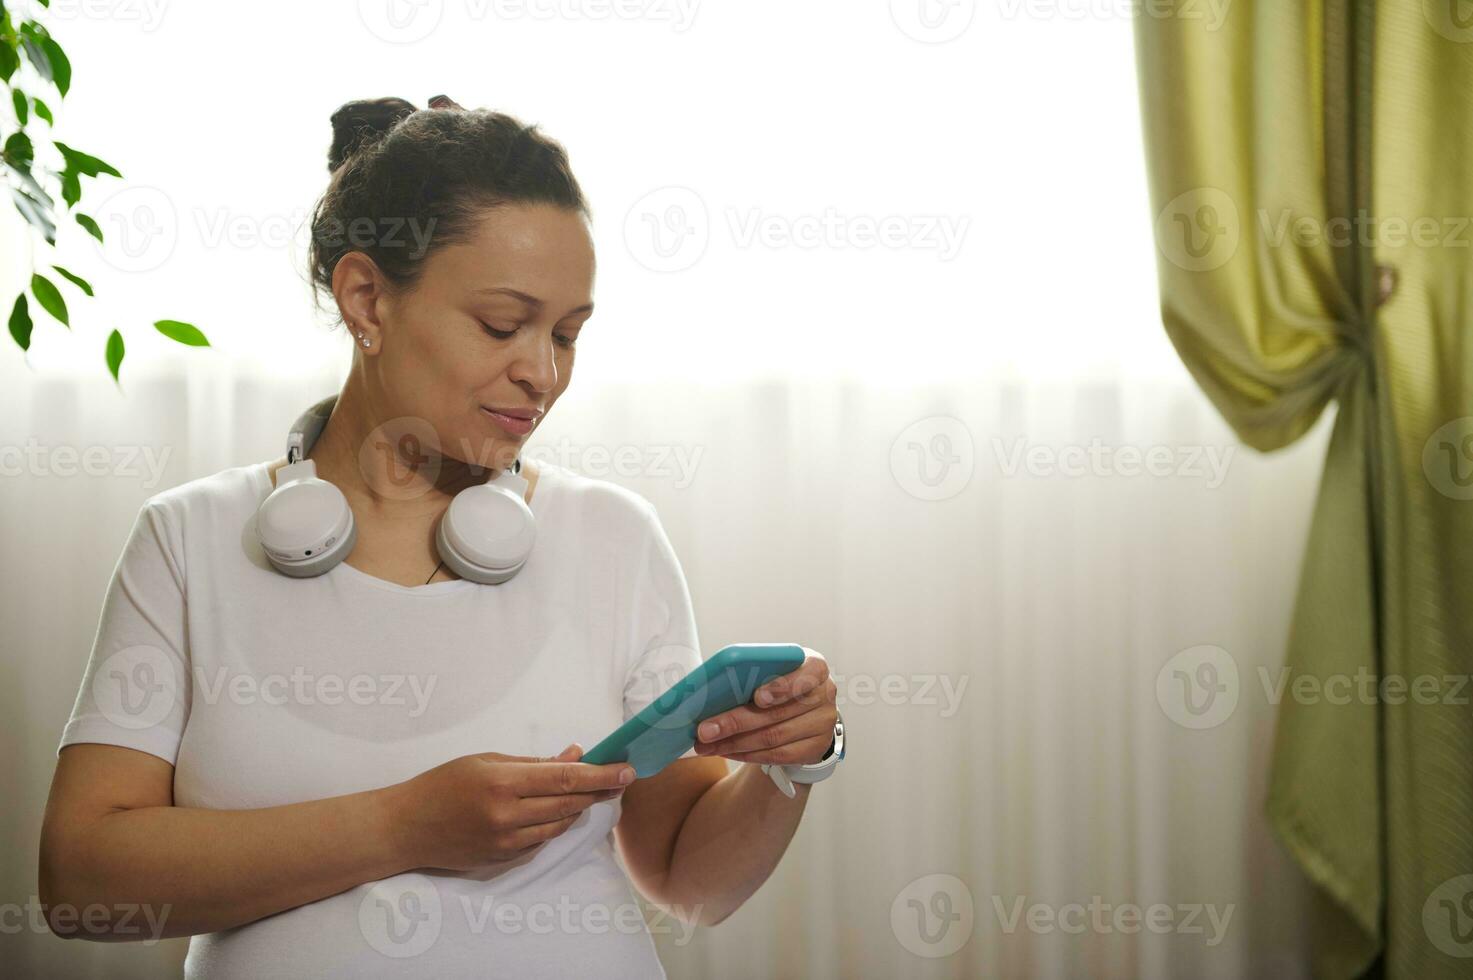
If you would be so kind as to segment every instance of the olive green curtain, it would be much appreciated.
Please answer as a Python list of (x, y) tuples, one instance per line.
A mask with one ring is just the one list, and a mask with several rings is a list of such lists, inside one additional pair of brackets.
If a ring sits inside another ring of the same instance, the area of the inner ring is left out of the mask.
[[(1473, 976), (1473, 714), (1467, 682), (1473, 656), (1473, 228), (1473, 6), (1460, 0), (1224, 0), (1140, 5), (1136, 41), (1164, 326), (1193, 376), (1245, 443), (1270, 451), (1301, 437), (1331, 400), (1338, 406), (1301, 578), (1287, 661), (1290, 680), (1278, 712), (1268, 813), (1276, 832), (1315, 886), (1311, 925), (1316, 975), (1348, 978), (1373, 970), (1398, 979)], [(1244, 696), (1262, 696), (1258, 678), (1243, 678)], [(1314, 678), (1296, 698), (1293, 677)]]

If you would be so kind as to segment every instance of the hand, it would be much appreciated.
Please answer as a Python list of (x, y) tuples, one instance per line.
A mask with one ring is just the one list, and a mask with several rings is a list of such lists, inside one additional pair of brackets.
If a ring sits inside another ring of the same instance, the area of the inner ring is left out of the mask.
[(526, 856), (568, 829), (590, 805), (618, 797), (634, 776), (634, 768), (624, 763), (597, 765), (578, 763), (584, 752), (576, 742), (551, 758), (506, 755), (490, 752), (459, 757), (387, 789), (395, 835), (410, 866), (465, 870)]
[(699, 755), (715, 755), (741, 762), (787, 764), (814, 764), (822, 759), (833, 744), (834, 728), (838, 715), (836, 704), (837, 690), (823, 655), (805, 648), (806, 657), (800, 667), (759, 687), (754, 693), (753, 702), (712, 717), (700, 723), (695, 751)]

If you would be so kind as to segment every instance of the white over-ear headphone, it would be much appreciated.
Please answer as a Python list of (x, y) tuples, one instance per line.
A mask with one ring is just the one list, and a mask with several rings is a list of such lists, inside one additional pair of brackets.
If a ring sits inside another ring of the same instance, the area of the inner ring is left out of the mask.
[[(278, 571), (298, 579), (324, 574), (348, 556), (356, 541), (356, 527), (350, 506), (338, 486), (317, 477), (314, 461), (305, 458), (327, 422), (338, 396), (333, 394), (310, 408), (295, 421), (288, 436), (287, 463), (276, 474), (274, 491), (260, 504), (256, 516), (256, 531), (267, 558)], [(493, 481), (468, 487), (456, 495), (439, 522), (436, 534), (437, 551), (445, 564), (464, 579), (484, 584), (501, 584), (517, 573), (531, 552), (536, 532), (535, 518), (525, 499), (527, 484), (519, 458)]]

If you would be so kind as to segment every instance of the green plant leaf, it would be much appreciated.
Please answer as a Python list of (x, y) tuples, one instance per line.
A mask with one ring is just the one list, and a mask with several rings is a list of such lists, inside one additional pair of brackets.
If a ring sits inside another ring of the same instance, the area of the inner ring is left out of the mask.
[(160, 320), (153, 325), (165, 336), (179, 343), (191, 346), (211, 346), (204, 334), (191, 324), (173, 320)]
[(29, 137), (23, 132), (14, 132), (6, 139), (3, 150), (5, 162), (13, 167), (28, 168), (34, 159), (34, 147)]
[(16, 174), (26, 186), (25, 188), (30, 196), (43, 204), (48, 211), (54, 208), (54, 202), (50, 196), (35, 179), (29, 168), (12, 168), (12, 172)]
[(21, 293), (17, 297), (9, 319), (9, 330), (11, 335), (23, 351), (28, 350), (33, 329), (33, 323), (28, 312), (28, 304), (25, 294)]
[(10, 187), (12, 198), (21, 214), (34, 226), (40, 230), (48, 243), (55, 245), (55, 224), (50, 216), (49, 209), (19, 188)]
[(35, 37), (35, 32), (31, 25), (28, 21), (21, 26), (22, 35), (20, 43), (28, 58), (39, 75), (47, 82), (53, 82), (53, 72), (48, 56)]
[(7, 43), (2, 43), (0, 47), (0, 77), (8, 82), (19, 66), (19, 58), (15, 50)]
[(115, 381), (120, 383), (119, 370), (125, 354), (125, 346), (122, 336), (118, 330), (114, 329), (109, 336), (106, 346), (106, 360), (108, 368)]
[(41, 306), (56, 319), (69, 328), (70, 326), (65, 302), (56, 286), (42, 275), (38, 273), (32, 275), (31, 284), (31, 292)]
[(75, 171), (68, 169), (61, 175), (62, 191), (63, 198), (68, 208), (74, 207), (79, 202), (82, 193), (79, 179)]
[(87, 281), (65, 269), (57, 265), (53, 265), (52, 268), (61, 275), (84, 291), (89, 297), (94, 296), (93, 288)]
[(43, 38), (38, 42), (47, 56), (52, 68), (55, 83), (61, 96), (65, 97), (69, 89), (72, 75), (72, 70), (69, 60), (60, 46), (53, 38), (48, 36)]
[(121, 173), (110, 165), (100, 159), (83, 152), (74, 149), (59, 141), (54, 141), (55, 146), (65, 159), (68, 167), (88, 176), (95, 177), (102, 173), (106, 173), (116, 177), (122, 177)]
[(75, 220), (100, 242), (103, 242), (104, 238), (103, 234), (96, 222), (92, 217), (84, 213), (79, 212), (75, 216)]
[(40, 118), (46, 121), (48, 125), (54, 125), (54, 121), (52, 113), (48, 105), (39, 98), (32, 97), (35, 115)]
[(21, 91), (13, 88), (11, 94), (16, 115), (20, 126), (24, 127), (28, 123), (29, 109), (29, 104), (26, 95)]

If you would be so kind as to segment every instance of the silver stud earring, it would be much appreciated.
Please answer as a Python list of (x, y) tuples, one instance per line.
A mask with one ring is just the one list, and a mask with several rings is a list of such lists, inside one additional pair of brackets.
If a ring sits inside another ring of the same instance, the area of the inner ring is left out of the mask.
[(368, 348), (371, 346), (371, 342), (368, 337), (364, 334), (360, 332), (359, 336), (361, 344), (364, 348)]

